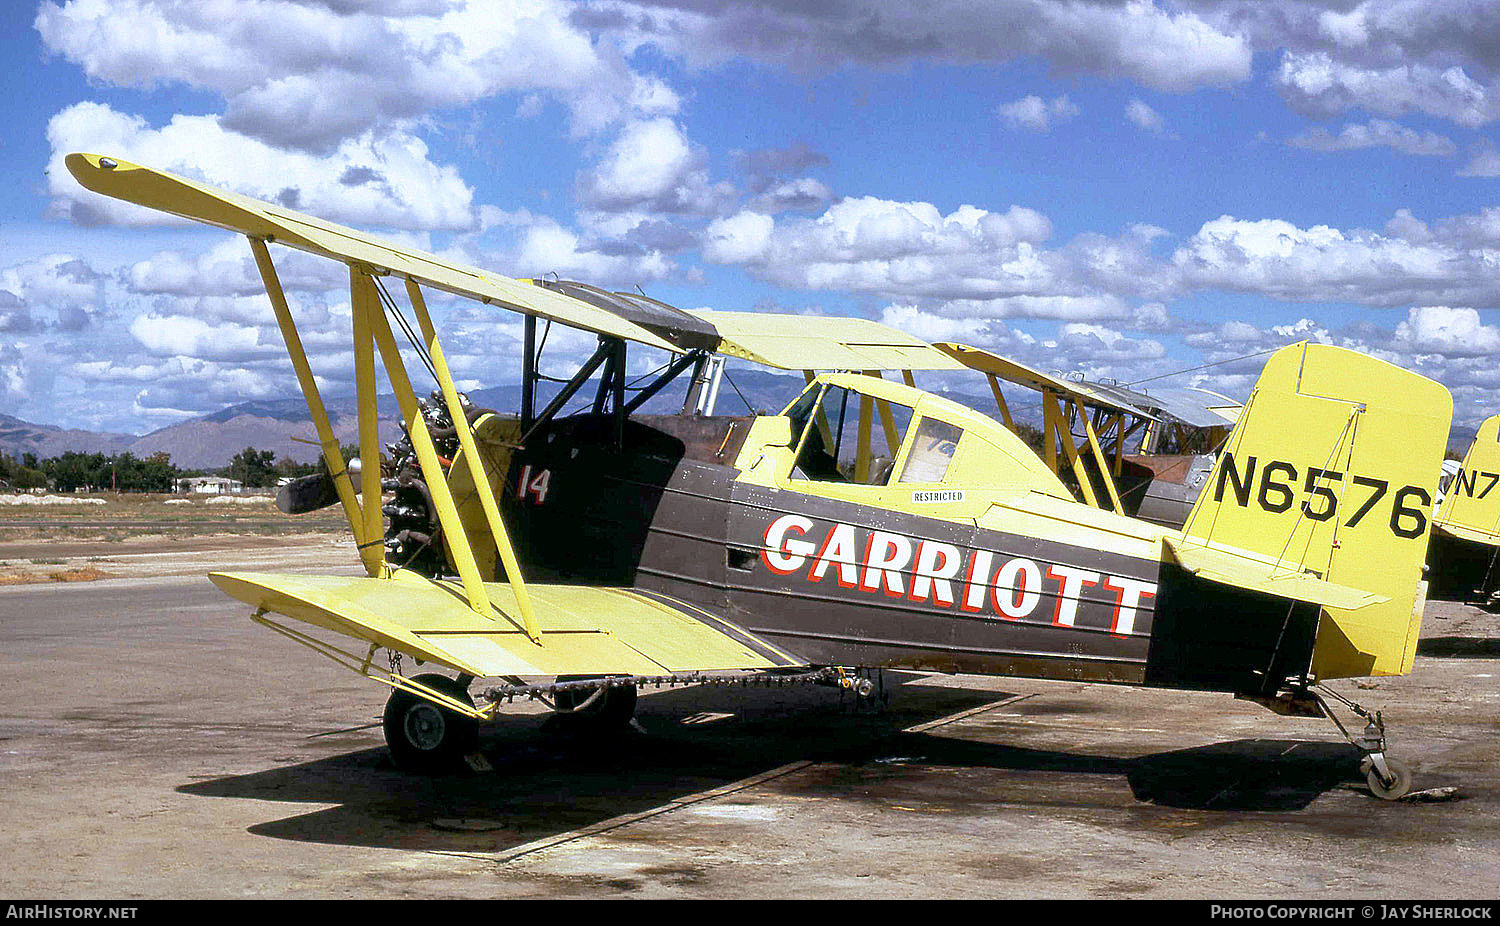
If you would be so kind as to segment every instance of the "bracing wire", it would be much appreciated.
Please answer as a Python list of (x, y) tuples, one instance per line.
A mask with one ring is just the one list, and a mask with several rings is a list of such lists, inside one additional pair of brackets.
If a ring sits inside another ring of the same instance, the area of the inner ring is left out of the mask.
[(651, 377), (653, 377), (665, 371), (671, 365), (672, 359), (626, 383), (624, 388), (628, 391), (640, 391), (643, 387), (638, 387), (637, 384)]
[(1127, 388), (1161, 379), (1184, 374), (1221, 365), (1232, 363), (1243, 360), (1250, 359), (1280, 350), (1280, 346), (1254, 353), (1205, 364), (1173, 372), (1163, 374), (1124, 384)]
[(435, 382), (440, 382), (433, 362), (428, 352), (393, 299), (385, 288), (381, 278), (372, 276), (385, 311), (394, 316), (406, 339)]
[[(1321, 472), (1326, 474), (1338, 457), (1339, 453), (1345, 445), (1345, 436), (1350, 436), (1349, 444), (1351, 455), (1353, 443), (1350, 429), (1356, 425), (1361, 409), (1355, 406), (1351, 411), (1325, 462)], [(1289, 551), (1298, 528), (1309, 513), (1308, 502), (1303, 502), (1297, 516), (1277, 558), (1274, 568), (1280, 568)], [(1316, 528), (1312, 528), (1309, 532), (1302, 557), (1301, 565), (1305, 565), (1306, 558), (1309, 551)], [(1336, 534), (1338, 524), (1335, 517), (1334, 530)], [(1342, 501), (1342, 492), (1338, 501)]]
[(731, 387), (739, 397), (751, 414), (758, 414), (758, 410), (753, 406), (729, 376), (726, 369), (722, 374), (722, 378), (729, 383)]

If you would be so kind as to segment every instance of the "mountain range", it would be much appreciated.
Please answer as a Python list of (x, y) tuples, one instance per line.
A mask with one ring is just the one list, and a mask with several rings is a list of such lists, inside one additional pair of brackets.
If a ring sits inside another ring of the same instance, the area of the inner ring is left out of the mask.
[[(211, 469), (225, 466), (245, 447), (274, 451), (277, 459), (289, 457), (300, 462), (315, 462), (319, 452), (314, 429), (304, 401), (300, 398), (248, 401), (139, 435), (71, 429), (29, 422), (0, 413), (0, 451), (17, 458), (28, 452), (45, 459), (70, 451), (111, 455), (128, 452), (142, 458), (163, 451), (181, 469)], [(747, 406), (766, 412), (778, 411), (800, 392), (804, 384), (802, 377), (749, 370), (733, 371), (721, 387), (716, 411), (721, 414), (745, 414)], [(357, 412), (353, 397), (326, 399), (330, 420), (341, 443), (357, 443)], [(511, 413), (520, 408), (520, 385), (507, 385), (474, 390), (467, 394), (475, 405)], [(644, 413), (669, 413), (681, 408), (687, 381), (682, 377), (643, 406)], [(399, 411), (393, 394), (378, 397), (382, 442), (394, 442), (400, 438)], [(1462, 454), (1475, 435), (1475, 428), (1455, 424), (1450, 432), (1449, 449)], [(945, 391), (945, 396), (985, 412), (993, 410), (992, 398)], [(537, 401), (539, 410), (557, 392), (558, 384), (541, 383)], [(1018, 419), (1039, 425), (1039, 415), (1027, 416), (1028, 409), (1015, 408)], [(592, 387), (586, 387), (579, 395), (592, 395)], [(571, 404), (576, 407), (582, 401), (576, 396)]]
[[(300, 462), (314, 462), (319, 455), (316, 433), (303, 398), (247, 401), (140, 435), (60, 428), (0, 414), (0, 452), (18, 458), (29, 452), (40, 458), (54, 457), (68, 451), (113, 455), (128, 452), (142, 458), (164, 451), (180, 469), (210, 469), (224, 467), (245, 447), (274, 451), (277, 459), (289, 457)], [(736, 386), (758, 410), (777, 411), (797, 395), (805, 383), (801, 377), (736, 370), (721, 389), (717, 410), (724, 414), (744, 414), (744, 405), (735, 394)], [(324, 398), (334, 432), (344, 444), (357, 443), (357, 408), (353, 396)], [(472, 390), (467, 394), (474, 405), (512, 413), (520, 407), (519, 384)], [(399, 408), (393, 395), (385, 394), (377, 399), (383, 444), (400, 439)], [(680, 409), (687, 386), (683, 377), (642, 406), (645, 413), (667, 413)], [(539, 409), (557, 392), (558, 384), (541, 383), (537, 400)], [(579, 396), (593, 396), (592, 387), (584, 387)], [(580, 405), (584, 401), (576, 396), (569, 407)]]

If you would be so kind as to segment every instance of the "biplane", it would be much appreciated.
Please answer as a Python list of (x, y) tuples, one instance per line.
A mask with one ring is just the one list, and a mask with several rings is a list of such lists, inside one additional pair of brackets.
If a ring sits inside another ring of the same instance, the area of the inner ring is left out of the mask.
[[(679, 309), (652, 299), (565, 281), (508, 279), (287, 209), (113, 158), (72, 153), (66, 165), (85, 188), (247, 236), (364, 567), (363, 577), (215, 572), (218, 587), (254, 608), (256, 621), (391, 689), (383, 725), (394, 762), (414, 772), (447, 768), (475, 748), (478, 724), (496, 720), (513, 697), (544, 697), (558, 712), (628, 722), (640, 685), (805, 680), (868, 692), (870, 668), (1023, 676), (1230, 693), (1282, 712), (1328, 716), (1360, 751), (1371, 791), (1391, 799), (1410, 788), (1410, 772), (1386, 754), (1384, 720), (1326, 687), (1330, 679), (1404, 674), (1412, 668), (1423, 603), (1421, 572), (1452, 399), (1440, 384), (1363, 354), (1321, 344), (1298, 343), (1271, 356), (1181, 531), (1082, 503), (1019, 436), (987, 415), (879, 373), (961, 368), (949, 353), (873, 322)], [(340, 261), (349, 268), (361, 467), (343, 460), (271, 255), (274, 244)], [(474, 409), (456, 387), (425, 301), (436, 290), (525, 316), (521, 408), (506, 416)], [(808, 371), (805, 389), (778, 414), (706, 415), (724, 356)], [(539, 326), (566, 325), (598, 336), (598, 347), (567, 380), (541, 390)], [(400, 406), (406, 438), (382, 457), (375, 403), (377, 353)], [(396, 320), (438, 385), (432, 401), (419, 399), (391, 327)], [(640, 387), (627, 382), (627, 350), (665, 357), (658, 375)], [(643, 405), (680, 377), (688, 384), (680, 411), (645, 415)], [(1369, 721), (1360, 737), (1343, 727), (1332, 700)], [(404, 658), (444, 670), (408, 676)], [(386, 284), (404, 289), (414, 327)]]
[[(1118, 383), (1086, 380), (1079, 375), (1052, 374), (979, 348), (951, 342), (938, 342), (934, 346), (986, 378), (1003, 424), (1023, 437), (1032, 436), (1046, 465), (1074, 491), (1076, 497), (1090, 505), (1173, 528), (1182, 528), (1238, 415), (1240, 403), (1207, 390), (1187, 388), (1142, 392)], [(1002, 381), (1035, 392), (1041, 400), (1041, 431), (1031, 430), (1012, 411), (1001, 386)]]
[(1428, 555), (1430, 594), (1435, 597), (1479, 603), (1491, 607), (1500, 602), (1500, 574), (1496, 568), (1500, 550), (1500, 454), (1500, 414), (1482, 422), (1459, 467), (1447, 483), (1436, 511)]

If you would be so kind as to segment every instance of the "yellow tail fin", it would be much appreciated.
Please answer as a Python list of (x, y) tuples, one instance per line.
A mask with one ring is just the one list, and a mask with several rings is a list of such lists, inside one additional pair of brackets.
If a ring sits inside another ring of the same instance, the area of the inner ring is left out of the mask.
[(1435, 526), (1467, 540), (1494, 545), (1500, 540), (1500, 480), (1500, 414), (1484, 420), (1465, 456), (1460, 469), (1449, 486), (1435, 519)]
[(1311, 572), (1328, 581), (1382, 595), (1390, 600), (1354, 611), (1326, 608), (1319, 627), (1311, 668), (1318, 679), (1403, 674), (1411, 670), (1424, 600), (1421, 578), (1442, 459), (1452, 413), (1452, 398), (1442, 384), (1355, 351), (1304, 342), (1279, 350), (1267, 364), (1183, 530), (1189, 541), (1248, 550), (1272, 558), (1288, 572)]

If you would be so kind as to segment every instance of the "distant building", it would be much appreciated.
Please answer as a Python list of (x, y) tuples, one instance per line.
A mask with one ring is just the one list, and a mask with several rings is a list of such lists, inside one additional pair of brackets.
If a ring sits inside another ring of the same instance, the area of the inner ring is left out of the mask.
[(242, 492), (245, 487), (242, 481), (225, 477), (213, 476), (182, 477), (174, 481), (174, 491), (178, 493), (205, 494), (225, 494)]

